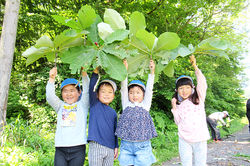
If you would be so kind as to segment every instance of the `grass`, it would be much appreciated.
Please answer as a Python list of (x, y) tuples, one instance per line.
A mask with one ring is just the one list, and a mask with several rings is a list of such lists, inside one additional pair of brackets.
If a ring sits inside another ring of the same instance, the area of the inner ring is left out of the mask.
[(227, 128), (227, 131), (222, 129), (221, 127), (220, 131), (221, 137), (223, 138), (236, 132), (242, 130), (243, 127), (248, 124), (248, 121), (246, 117), (241, 118), (243, 119), (233, 119), (230, 123), (230, 127)]
[[(53, 166), (54, 154), (54, 130), (44, 129), (33, 124), (28, 123), (24, 121), (18, 119), (10, 123), (6, 126), (4, 131), (1, 136), (0, 165), (7, 166), (37, 166), (35, 165), (44, 166)], [(178, 154), (178, 137), (176, 128), (172, 128), (172, 131), (166, 131), (158, 132), (158, 137), (151, 140), (152, 144), (153, 152), (157, 158), (157, 162), (153, 165), (159, 165), (163, 162), (177, 156)], [(241, 119), (232, 120), (230, 127), (227, 132), (221, 129), (221, 133), (222, 137), (224, 137), (242, 129), (247, 123), (246, 117)], [(245, 154), (237, 154), (236, 157), (243, 157), (249, 160), (250, 156)], [(88, 164), (88, 159), (86, 154), (85, 166), (89, 165)], [(115, 166), (119, 166), (118, 159), (114, 163)], [(88, 150), (88, 144), (87, 147)]]

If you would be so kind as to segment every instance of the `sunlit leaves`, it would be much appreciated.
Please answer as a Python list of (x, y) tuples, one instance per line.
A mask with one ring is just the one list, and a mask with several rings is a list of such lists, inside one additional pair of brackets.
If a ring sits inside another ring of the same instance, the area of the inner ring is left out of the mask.
[(37, 60), (41, 58), (47, 56), (45, 55), (50, 55), (52, 53), (52, 49), (48, 47), (43, 47), (37, 48), (33, 46), (29, 48), (24, 52), (23, 53), (22, 55), (25, 57), (27, 57), (26, 63), (26, 67), (27, 66), (31, 64)]
[(129, 25), (130, 33), (133, 37), (133, 35), (135, 36), (137, 31), (141, 29), (145, 29), (146, 28), (146, 24), (144, 15), (141, 13), (137, 11), (135, 13), (134, 11), (130, 17)]
[(99, 55), (99, 60), (100, 60), (102, 65), (101, 67), (105, 69), (105, 70), (109, 75), (110, 77), (119, 81), (123, 81), (126, 77), (127, 76), (127, 72), (125, 66), (124, 66), (122, 61), (117, 57), (113, 55), (109, 54), (105, 54), (105, 53), (101, 51)]
[(168, 77), (173, 77), (174, 73), (174, 62), (172, 61), (169, 63), (168, 64), (163, 71)]
[(115, 41), (121, 41), (127, 38), (127, 37), (129, 33), (129, 31), (127, 30), (126, 30), (121, 29), (117, 30), (110, 35), (105, 39), (105, 43), (109, 44), (114, 42)]
[(102, 22), (97, 25), (98, 29), (98, 33), (101, 39), (104, 40), (111, 34), (114, 32), (114, 31), (109, 24)]
[(81, 8), (78, 13), (78, 19), (82, 27), (82, 29), (86, 29), (87, 28), (95, 22), (96, 18), (96, 14), (94, 10), (91, 6), (86, 5), (82, 7)]
[(142, 41), (143, 41), (143, 42), (147, 47), (149, 50), (152, 50), (155, 42), (156, 42), (156, 38), (154, 34), (152, 33), (150, 33), (143, 29), (141, 29), (137, 31), (136, 36), (136, 37)]
[(104, 22), (110, 25), (113, 30), (122, 29), (126, 29), (125, 22), (123, 18), (122, 18), (118, 12), (112, 9), (106, 9), (104, 15)]
[(44, 47), (48, 47), (53, 48), (54, 46), (54, 45), (51, 39), (46, 35), (43, 36), (39, 39), (37, 41), (35, 47), (37, 48)]
[(157, 51), (164, 50), (168, 50), (175, 49), (180, 43), (180, 39), (176, 33), (170, 32), (166, 32), (162, 34), (161, 34), (158, 39), (157, 45), (155, 49)]
[(61, 56), (61, 60), (65, 63), (71, 64), (70, 65), (72, 75), (79, 71), (82, 66), (86, 69), (88, 69), (91, 65), (93, 61), (93, 59), (97, 56), (98, 50), (93, 49), (90, 47), (78, 46), (76, 47), (70, 48), (68, 51), (64, 52)]
[(52, 15), (52, 16), (54, 19), (55, 20), (59, 23), (66, 26), (71, 27), (69, 28), (80, 30), (81, 28), (80, 24), (78, 24), (80, 23), (75, 21), (75, 20), (63, 17), (64, 16), (56, 15)]

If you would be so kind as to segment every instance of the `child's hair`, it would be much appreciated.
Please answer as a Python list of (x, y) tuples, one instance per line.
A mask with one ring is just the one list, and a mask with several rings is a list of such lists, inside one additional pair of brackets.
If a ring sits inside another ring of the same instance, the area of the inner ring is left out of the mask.
[(131, 91), (129, 90), (135, 87), (139, 87), (142, 91), (144, 94), (145, 92), (144, 88), (138, 85), (134, 84), (132, 86), (131, 84), (128, 88), (128, 91)]
[(180, 86), (187, 85), (191, 86), (192, 90), (192, 94), (189, 97), (189, 101), (190, 99), (193, 103), (193, 104), (197, 105), (199, 104), (199, 100), (197, 92), (192, 80), (191, 77), (187, 76), (180, 76), (176, 81), (176, 87), (175, 94), (172, 96), (175, 97), (177, 99), (177, 103), (178, 105), (182, 102), (179, 100), (178, 93), (178, 89)]
[(128, 85), (128, 92), (131, 88), (138, 87), (143, 91), (144, 94), (145, 92), (145, 88), (146, 90), (145, 84), (139, 80), (132, 80)]

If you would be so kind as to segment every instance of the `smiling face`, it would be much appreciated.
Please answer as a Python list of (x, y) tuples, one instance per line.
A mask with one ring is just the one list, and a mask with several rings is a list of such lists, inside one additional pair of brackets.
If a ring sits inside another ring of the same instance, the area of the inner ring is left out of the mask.
[(111, 85), (107, 84), (103, 84), (99, 87), (98, 92), (98, 97), (99, 101), (103, 103), (104, 104), (108, 105), (113, 101), (114, 97), (115, 96), (114, 91)]
[(189, 85), (183, 85), (177, 88), (179, 89), (177, 91), (180, 97), (182, 97), (185, 101), (185, 99), (189, 98), (189, 97), (192, 93), (192, 87)]
[(133, 103), (138, 102), (136, 103), (141, 103), (143, 101), (144, 97), (144, 91), (138, 86), (134, 86), (135, 87), (131, 87), (129, 90), (129, 95), (128, 93), (129, 97), (129, 101)]
[(67, 85), (63, 87), (62, 92), (62, 97), (64, 102), (68, 104), (72, 104), (78, 101), (80, 95), (80, 91), (78, 91), (76, 87), (74, 86), (76, 85), (69, 84), (71, 85)]

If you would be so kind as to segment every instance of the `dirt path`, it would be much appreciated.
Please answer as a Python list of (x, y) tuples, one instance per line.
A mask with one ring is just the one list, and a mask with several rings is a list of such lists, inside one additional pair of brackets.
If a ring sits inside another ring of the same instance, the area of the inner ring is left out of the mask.
[[(214, 143), (216, 142), (210, 143), (208, 145), (208, 152), (207, 165), (210, 166), (250, 166), (250, 158), (249, 160), (250, 152), (250, 134), (248, 130), (248, 126), (245, 126), (242, 131), (236, 133), (224, 139), (225, 140), (220, 142)], [(162, 166), (181, 166), (180, 160), (179, 157), (177, 157), (173, 159), (162, 164)]]

